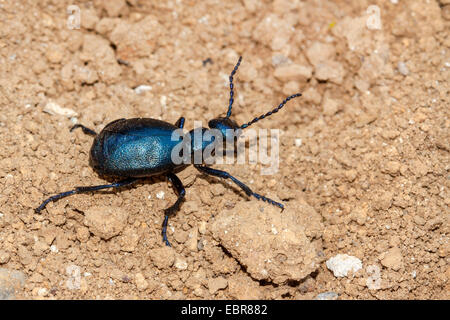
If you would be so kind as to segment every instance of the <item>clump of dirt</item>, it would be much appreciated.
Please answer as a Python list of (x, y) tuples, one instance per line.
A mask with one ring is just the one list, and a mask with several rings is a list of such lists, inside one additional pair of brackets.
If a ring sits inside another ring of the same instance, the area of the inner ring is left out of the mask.
[[(132, 0), (48, 1), (4, 2), (0, 8), (0, 208), (0, 265), (3, 275), (0, 284), (0, 298), (71, 299), (100, 298), (131, 299), (307, 299), (332, 297), (342, 299), (449, 299), (449, 157), (450, 1), (291, 1), (165, 2)], [(247, 183), (252, 190), (285, 204), (285, 211), (248, 197), (231, 183), (204, 176), (191, 166), (178, 175), (186, 187), (186, 199), (177, 215), (170, 219), (168, 233), (174, 247), (166, 248), (161, 239), (162, 212), (177, 199), (165, 178), (153, 178), (129, 188), (72, 196), (48, 205), (39, 215), (33, 211), (47, 196), (79, 186), (99, 185), (106, 182), (88, 166), (91, 138), (80, 131), (68, 132), (75, 122), (99, 131), (109, 122), (118, 118), (149, 117), (174, 123), (182, 115), (189, 131), (196, 120), (206, 121), (225, 114), (229, 97), (228, 77), (240, 54), (244, 59), (234, 79), (236, 92), (232, 118), (241, 125), (276, 106), (288, 95), (302, 91), (303, 96), (288, 102), (284, 109), (253, 127), (281, 129), (279, 170), (271, 175), (260, 175), (263, 164), (214, 165)], [(357, 266), (335, 276), (325, 262), (341, 254)]]
[(300, 281), (316, 271), (319, 265), (324, 259), (321, 241), (313, 241), (320, 238), (323, 228), (320, 217), (313, 208), (304, 203), (302, 204), (297, 200), (292, 200), (281, 215), (279, 208), (269, 207), (262, 207), (256, 202), (246, 202), (238, 203), (232, 210), (224, 210), (212, 219), (212, 233), (217, 242), (241, 264), (252, 278), (259, 280), (269, 281), (275, 284), (281, 284), (291, 281)]

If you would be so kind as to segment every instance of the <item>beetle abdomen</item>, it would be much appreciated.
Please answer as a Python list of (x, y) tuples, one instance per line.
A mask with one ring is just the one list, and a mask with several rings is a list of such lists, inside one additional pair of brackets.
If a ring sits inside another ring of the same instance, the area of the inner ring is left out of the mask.
[(150, 176), (154, 174), (160, 174), (172, 170), (176, 167), (171, 160), (171, 154), (173, 147), (180, 141), (172, 141), (172, 133), (177, 127), (166, 122), (154, 119), (138, 118), (129, 120), (122, 119), (108, 124), (95, 139), (91, 149), (91, 164), (99, 173), (112, 176), (131, 177), (137, 177)]

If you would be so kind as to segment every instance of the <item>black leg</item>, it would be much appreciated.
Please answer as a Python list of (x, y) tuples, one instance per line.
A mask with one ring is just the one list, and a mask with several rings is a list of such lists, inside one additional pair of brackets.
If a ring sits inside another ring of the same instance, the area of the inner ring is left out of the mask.
[(83, 132), (84, 133), (90, 135), (95, 136), (98, 134), (93, 130), (88, 128), (80, 124), (77, 124), (75, 125), (70, 129), (71, 133), (74, 129), (78, 128), (82, 128)]
[(77, 187), (73, 190), (61, 193), (48, 198), (37, 208), (35, 210), (36, 213), (40, 213), (46, 206), (49, 202), (52, 202), (68, 196), (80, 193), (95, 191), (108, 188), (116, 188), (132, 184), (138, 180), (140, 180), (136, 178), (128, 178), (130, 179), (123, 180), (112, 184), (95, 186), (79, 187)]
[(173, 215), (179, 210), (181, 203), (183, 200), (185, 196), (185, 190), (183, 185), (179, 178), (173, 173), (168, 173), (167, 175), (168, 179), (172, 184), (174, 189), (176, 192), (178, 196), (178, 198), (174, 204), (165, 210), (165, 215), (164, 220), (162, 226), (162, 232), (163, 240), (167, 246), (171, 246), (170, 243), (167, 238), (167, 229), (168, 221), (169, 217)]
[(200, 172), (205, 173), (209, 175), (216, 176), (221, 178), (230, 179), (244, 191), (248, 196), (252, 196), (260, 200), (262, 200), (279, 207), (284, 210), (284, 205), (273, 200), (253, 192), (250, 188), (240, 181), (228, 173), (227, 172), (211, 168), (199, 165), (194, 165)]
[(180, 117), (175, 124), (175, 126), (179, 128), (183, 128), (184, 127), (185, 119), (184, 117)]

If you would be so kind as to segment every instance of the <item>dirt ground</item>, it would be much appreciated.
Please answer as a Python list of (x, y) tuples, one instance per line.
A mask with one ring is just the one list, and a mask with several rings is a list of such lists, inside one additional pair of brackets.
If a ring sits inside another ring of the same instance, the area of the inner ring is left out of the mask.
[[(188, 1), (101, 0), (87, 1), (0, 1), (0, 296), (4, 298), (45, 299), (313, 299), (319, 297), (343, 299), (449, 299), (449, 159), (450, 0), (364, 0)], [(68, 132), (73, 123), (80, 123), (99, 131), (109, 122), (118, 118), (151, 117), (174, 123), (181, 115), (186, 118), (185, 128), (192, 129), (194, 119), (203, 122), (225, 115), (229, 97), (228, 77), (240, 54), (244, 58), (235, 79), (236, 99), (232, 116), (240, 125), (278, 105), (288, 95), (302, 91), (303, 96), (289, 102), (281, 111), (253, 126), (257, 128), (280, 128), (280, 166), (274, 175), (260, 175), (261, 164), (217, 165), (213, 167), (226, 170), (258, 192), (285, 204), (285, 211), (247, 196), (228, 181), (203, 176), (191, 166), (179, 174), (187, 190), (186, 199), (177, 215), (170, 219), (168, 235), (174, 247), (165, 247), (161, 238), (162, 211), (177, 199), (170, 184), (163, 178), (153, 178), (122, 190), (75, 195), (49, 205), (39, 216), (33, 210), (48, 196), (80, 186), (98, 185), (106, 182), (89, 167), (89, 150), (93, 139), (80, 131)], [(334, 273), (329, 260), (341, 254), (349, 255), (355, 272)], [(81, 14), (78, 28), (77, 9)]]

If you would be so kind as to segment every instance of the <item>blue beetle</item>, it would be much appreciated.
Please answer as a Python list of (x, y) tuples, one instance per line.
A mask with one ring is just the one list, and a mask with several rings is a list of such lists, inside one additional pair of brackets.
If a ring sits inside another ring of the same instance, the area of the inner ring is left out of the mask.
[[(79, 124), (72, 127), (71, 131), (80, 127), (84, 133), (95, 137), (90, 152), (90, 164), (99, 175), (119, 178), (120, 181), (110, 184), (94, 186), (78, 187), (70, 191), (60, 193), (44, 200), (40, 206), (35, 209), (35, 213), (40, 213), (48, 203), (65, 197), (79, 193), (95, 191), (108, 188), (117, 188), (130, 185), (145, 177), (160, 175), (165, 175), (172, 184), (178, 197), (175, 203), (165, 210), (162, 231), (163, 242), (170, 247), (167, 237), (168, 218), (177, 212), (185, 196), (185, 190), (182, 183), (175, 173), (188, 165), (184, 163), (173, 163), (171, 155), (173, 150), (181, 141), (172, 138), (173, 131), (184, 128), (185, 119), (181, 117), (175, 124), (149, 118), (118, 119), (106, 125), (102, 131), (98, 134), (93, 130)], [(225, 142), (230, 132), (237, 130), (244, 129), (258, 121), (277, 112), (290, 100), (301, 95), (300, 93), (295, 94), (288, 97), (274, 109), (240, 126), (230, 118), (234, 97), (233, 78), (243, 58), (240, 57), (229, 77), (230, 87), (230, 96), (228, 110), (226, 116), (213, 119), (208, 122), (209, 129), (200, 127), (201, 133), (207, 133), (211, 130), (219, 130)], [(243, 183), (225, 171), (214, 169), (201, 164), (194, 164), (195, 168), (205, 174), (232, 180), (238, 186), (248, 195), (267, 202), (283, 209), (283, 204), (256, 193)], [(192, 152), (196, 149), (204, 150), (214, 139), (208, 142), (202, 141), (201, 145), (192, 142)], [(197, 129), (193, 129), (188, 134), (192, 141), (195, 141), (194, 136)]]

